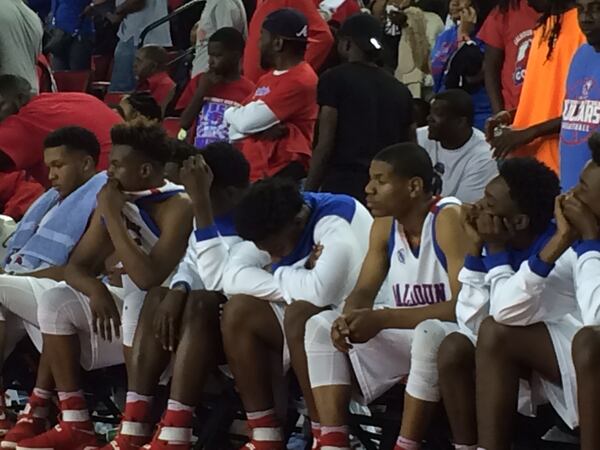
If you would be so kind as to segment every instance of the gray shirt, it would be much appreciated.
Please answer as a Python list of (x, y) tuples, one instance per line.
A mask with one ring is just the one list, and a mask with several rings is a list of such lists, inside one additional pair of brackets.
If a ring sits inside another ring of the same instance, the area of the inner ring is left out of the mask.
[(192, 71), (192, 76), (195, 76), (208, 70), (208, 40), (212, 34), (222, 27), (233, 27), (242, 33), (245, 39), (247, 36), (247, 19), (245, 9), (241, 0), (207, 0), (207, 1), (198, 24), (196, 37), (195, 54)]
[(37, 57), (41, 51), (43, 31), (41, 20), (22, 0), (0, 0), (0, 75), (8, 74), (20, 76), (29, 82), (34, 92), (38, 92), (38, 81), (36, 71), (36, 65)]
[[(149, 25), (164, 17), (168, 14), (167, 4), (167, 0), (145, 0), (145, 5), (143, 9), (134, 13), (127, 15), (123, 20), (118, 31), (118, 37), (123, 42), (129, 41), (132, 37), (134, 40), (134, 45), (137, 47), (140, 41), (141, 32)], [(170, 33), (169, 23), (167, 22), (147, 34), (143, 45), (155, 45), (169, 48), (172, 44)], [(116, 0), (117, 8), (127, 0)]]
[(463, 147), (451, 150), (443, 148), (439, 142), (433, 141), (428, 138), (428, 126), (417, 129), (417, 140), (419, 145), (426, 149), (434, 165), (442, 163), (444, 168), (442, 195), (456, 197), (464, 202), (472, 203), (482, 198), (485, 187), (489, 181), (497, 175), (497, 164), (492, 158), (492, 154), (490, 146), (486, 141), (483, 133), (475, 128), (471, 137)]

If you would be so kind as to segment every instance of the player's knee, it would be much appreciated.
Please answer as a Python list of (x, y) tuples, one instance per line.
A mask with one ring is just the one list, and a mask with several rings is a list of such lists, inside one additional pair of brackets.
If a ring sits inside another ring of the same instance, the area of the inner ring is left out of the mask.
[(297, 301), (286, 307), (284, 319), (284, 328), (287, 340), (290, 345), (304, 345), (305, 330), (307, 321), (321, 309), (307, 301)]
[(413, 358), (416, 357), (420, 358), (427, 357), (431, 357), (435, 359), (439, 347), (446, 335), (446, 332), (439, 320), (427, 320), (422, 322), (415, 328), (413, 338), (411, 349), (411, 354)]
[(75, 331), (71, 319), (74, 315), (73, 309), (77, 307), (81, 308), (78, 304), (76, 296), (72, 289), (67, 286), (58, 286), (45, 291), (40, 299), (38, 306), (38, 320), (42, 333), (49, 334), (73, 334)]
[(474, 366), (475, 347), (467, 337), (459, 333), (452, 333), (444, 339), (440, 345), (438, 353), (438, 368), (440, 375), (444, 373), (451, 373), (462, 372), (466, 370), (472, 370)]
[(590, 371), (597, 375), (597, 372), (600, 367), (600, 327), (584, 327), (576, 334), (572, 344), (572, 348), (573, 362), (579, 373), (580, 372)]
[(508, 347), (507, 343), (510, 341), (512, 333), (512, 327), (497, 323), (492, 317), (487, 317), (482, 323), (479, 330), (477, 345), (477, 351), (491, 354), (503, 353)]
[(222, 302), (219, 294), (215, 292), (205, 291), (191, 291), (188, 296), (182, 320), (183, 326), (200, 327), (204, 327), (208, 324), (218, 323), (219, 311), (219, 304)]
[(221, 321), (221, 330), (225, 338), (226, 337), (232, 335), (238, 335), (249, 327), (252, 318), (254, 301), (252, 302), (253, 298), (245, 295), (235, 295), (228, 300), (223, 309), (223, 313)]
[(305, 328), (304, 343), (307, 353), (313, 351), (318, 352), (322, 352), (329, 348), (333, 352), (335, 352), (335, 348), (332, 342), (331, 333), (332, 322), (326, 318), (324, 314), (319, 314), (311, 317), (306, 323)]

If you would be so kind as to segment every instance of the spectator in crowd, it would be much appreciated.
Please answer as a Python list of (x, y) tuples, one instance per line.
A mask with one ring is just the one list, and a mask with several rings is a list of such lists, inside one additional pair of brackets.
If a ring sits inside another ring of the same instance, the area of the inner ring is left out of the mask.
[(413, 98), (413, 114), (415, 126), (419, 128), (427, 126), (428, 122), (427, 120), (430, 112), (430, 103), (424, 99), (418, 98)]
[(30, 8), (37, 13), (41, 20), (45, 22), (49, 15), (51, 10), (51, 0), (28, 0), (27, 3)]
[(151, 122), (160, 123), (163, 117), (162, 110), (160, 106), (149, 92), (136, 92), (123, 97), (116, 109), (125, 122), (137, 121), (140, 116)]
[(27, 174), (25, 170), (18, 171), (4, 172), (0, 173), (0, 210), (2, 214), (11, 217), (16, 221), (20, 220), (27, 210), (33, 203), (44, 191), (44, 187)]
[(372, 159), (379, 151), (390, 145), (414, 139), (412, 97), (407, 88), (390, 74), (375, 64), (381, 55), (383, 30), (380, 21), (368, 14), (359, 14), (351, 17), (344, 22), (338, 33), (338, 53), (347, 62), (324, 73), (319, 80), (318, 91), (318, 101), (320, 108), (318, 141), (314, 151), (305, 188), (309, 190), (348, 194), (365, 203), (364, 189), (369, 179), (369, 166)]
[[(579, 0), (578, 21), (587, 41), (575, 54), (571, 63), (567, 80), (565, 100), (563, 110), (560, 135), (560, 178), (563, 191), (567, 191), (571, 189), (577, 184), (580, 174), (591, 155), (587, 142), (595, 131), (599, 131), (600, 117), (595, 113), (600, 107), (600, 14), (597, 4), (589, 0)], [(588, 111), (595, 111), (591, 115)]]
[(100, 143), (101, 149), (98, 166), (99, 171), (108, 167), (108, 155), (111, 146), (110, 129), (122, 120), (118, 114), (95, 97), (81, 93), (46, 93), (34, 96), (30, 93), (31, 87), (25, 79), (11, 75), (0, 76), (0, 171), (24, 170), (41, 184), (47, 186), (48, 182), (43, 160), (43, 141), (50, 132), (65, 126), (79, 126), (93, 132)]
[(52, 54), (52, 66), (54, 70), (90, 70), (93, 45), (94, 28), (92, 18), (83, 12), (90, 3), (90, 0), (52, 0), (51, 25), (49, 32), (49, 37), (44, 47), (44, 53)]
[[(268, 176), (284, 176), (299, 180), (305, 177), (311, 156), (314, 127), (318, 112), (316, 97), (318, 79), (313, 69), (304, 59), (309, 34), (307, 18), (299, 11), (292, 8), (285, 8), (273, 12), (266, 17), (263, 24), (260, 47), (261, 55), (261, 66), (270, 71), (259, 79), (254, 95), (249, 98), (243, 106), (230, 108), (225, 111), (225, 119), (229, 126), (229, 135), (231, 140), (242, 140), (242, 151), (250, 164), (252, 181)], [(246, 47), (253, 44), (249, 42)]]
[(360, 12), (362, 10), (358, 0), (314, 0), (314, 2), (325, 21), (337, 28), (342, 23), (351, 16)]
[(270, 68), (262, 66), (259, 51), (259, 43), (264, 20), (268, 15), (277, 10), (288, 7), (296, 9), (306, 17), (308, 34), (306, 54), (306, 60), (316, 72), (326, 60), (333, 44), (333, 37), (328, 25), (318, 12), (313, 0), (267, 0), (258, 4), (250, 22), (248, 38), (243, 59), (243, 73), (250, 81), (257, 83), (259, 79)]
[(509, 156), (534, 156), (558, 173), (559, 169), (558, 148), (560, 126), (566, 87), (568, 69), (575, 52), (586, 40), (579, 27), (576, 8), (572, 0), (528, 0), (532, 7), (542, 14), (538, 26), (534, 32), (527, 68), (527, 74), (522, 89), (517, 111), (502, 111), (494, 116), (486, 125), (486, 135), (494, 150), (495, 157), (502, 158)]
[(393, 68), (396, 78), (406, 84), (414, 97), (424, 97), (431, 93), (432, 83), (429, 67), (429, 55), (439, 35), (444, 29), (443, 23), (437, 14), (425, 11), (413, 5), (413, 0), (400, 12), (395, 12), (390, 15), (392, 21), (397, 24), (402, 25), (402, 32), (398, 47), (398, 65)]
[(171, 159), (165, 165), (165, 178), (173, 183), (181, 185), (182, 184), (180, 174), (180, 170), (186, 160), (195, 155), (200, 151), (192, 145), (178, 139), (170, 138), (166, 141), (171, 148)]
[(434, 92), (440, 92), (446, 89), (461, 88), (471, 95), (474, 108), (474, 122), (476, 127), (483, 130), (486, 120), (491, 116), (491, 105), (485, 89), (483, 73), (483, 44), (475, 36), (480, 18), (472, 0), (449, 0), (449, 14), (453, 22), (452, 26), (439, 35), (431, 53), (431, 68), (434, 84)]
[(409, 0), (375, 0), (372, 5), (372, 14), (384, 24), (384, 32), (383, 41), (384, 47), (383, 64), (389, 71), (394, 71), (398, 65), (398, 50), (402, 32), (402, 27), (406, 20), (406, 16), (401, 15), (401, 11), (409, 4)]
[(188, 130), (195, 125), (193, 136), (194, 145), (198, 148), (202, 148), (213, 142), (229, 140), (229, 128), (224, 119), (224, 112), (228, 107), (241, 105), (254, 91), (255, 85), (240, 74), (241, 68), (240, 62), (244, 49), (244, 39), (242, 33), (231, 27), (218, 29), (208, 40), (208, 46), (209, 64), (208, 71), (192, 78), (178, 100), (176, 110), (183, 110), (180, 121), (181, 129)]
[(504, 110), (514, 110), (518, 105), (521, 90), (525, 77), (525, 71), (533, 36), (533, 30), (539, 18), (539, 13), (529, 5), (527, 0), (501, 0), (496, 7), (485, 20), (478, 34), (478, 38), (485, 43), (484, 71), (486, 88), (494, 114)]
[(463, 202), (475, 202), (482, 197), (486, 185), (497, 173), (497, 164), (492, 158), (490, 146), (485, 139), (485, 135), (479, 130), (473, 127), (473, 106), (470, 96), (462, 90), (457, 89), (446, 91), (436, 95), (431, 103), (431, 109), (428, 119), (428, 126), (417, 130), (417, 143), (426, 149), (433, 162), (435, 170), (442, 176), (442, 195), (456, 197)]
[(176, 88), (175, 82), (172, 80), (167, 71), (169, 60), (168, 54), (164, 48), (154, 45), (150, 45), (137, 50), (133, 68), (138, 83), (136, 89), (138, 91), (148, 91), (161, 108), (163, 115), (168, 105), (174, 97)]
[(192, 74), (192, 78), (209, 70), (209, 57), (208, 46), (210, 37), (218, 30), (222, 28), (229, 27), (234, 28), (242, 34), (245, 40), (248, 34), (247, 17), (243, 2), (240, 0), (207, 0), (200, 18), (195, 27), (195, 56), (193, 61)]
[(21, 0), (5, 0), (0, 6), (0, 75), (14, 75), (24, 78), (29, 84), (33, 92), (38, 92), (38, 82), (36, 72), (36, 62), (42, 48), (42, 42), (43, 30), (40, 18)]
[[(135, 77), (133, 69), (136, 49), (141, 45), (141, 34), (146, 27), (167, 15), (167, 0), (117, 0), (114, 13), (108, 13), (106, 17), (114, 24), (120, 24), (118, 35), (119, 41), (115, 50), (114, 56), (113, 71), (111, 79), (110, 92), (132, 92), (135, 88)], [(157, 45), (163, 47), (171, 47), (171, 41), (169, 24), (165, 23), (149, 32), (145, 37), (143, 45)]]

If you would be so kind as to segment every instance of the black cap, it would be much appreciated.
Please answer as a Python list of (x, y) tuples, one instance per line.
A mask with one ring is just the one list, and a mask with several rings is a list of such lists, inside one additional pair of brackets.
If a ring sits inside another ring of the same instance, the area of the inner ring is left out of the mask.
[(298, 10), (291, 8), (282, 8), (271, 13), (266, 17), (262, 25), (262, 28), (271, 33), (287, 40), (291, 40), (313, 42), (308, 36), (308, 23), (306, 17)]
[(360, 49), (368, 53), (377, 52), (383, 49), (383, 27), (379, 20), (367, 13), (358, 13), (345, 20), (341, 26), (339, 31), (339, 35), (350, 38)]

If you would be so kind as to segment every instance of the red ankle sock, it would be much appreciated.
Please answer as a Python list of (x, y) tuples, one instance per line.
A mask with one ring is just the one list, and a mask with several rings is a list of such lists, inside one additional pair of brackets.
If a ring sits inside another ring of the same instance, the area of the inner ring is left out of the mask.
[(395, 445), (394, 450), (419, 450), (421, 447), (421, 443), (399, 436)]
[(193, 419), (194, 407), (186, 405), (177, 401), (170, 399), (164, 416), (162, 422), (164, 426), (183, 428), (191, 428), (193, 424)]
[(140, 395), (134, 392), (128, 392), (123, 419), (126, 421), (142, 423), (149, 423), (151, 419), (152, 397)]
[(320, 439), (321, 449), (328, 450), (349, 449), (349, 434), (347, 426), (321, 426), (321, 435)]

